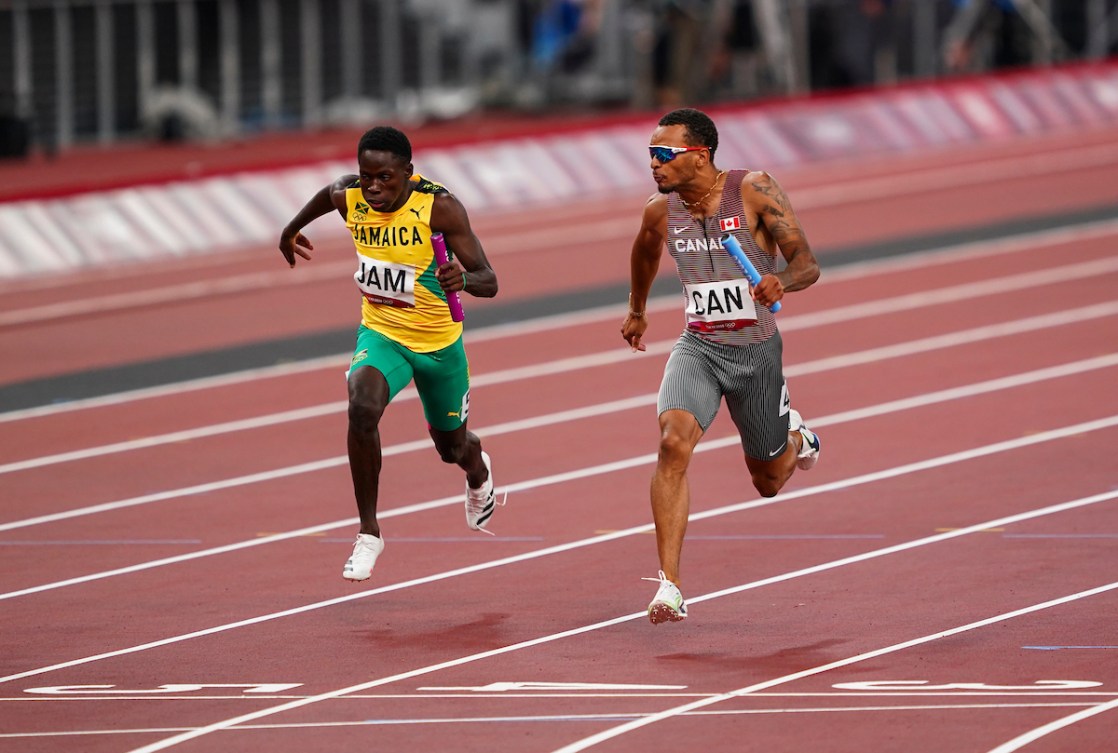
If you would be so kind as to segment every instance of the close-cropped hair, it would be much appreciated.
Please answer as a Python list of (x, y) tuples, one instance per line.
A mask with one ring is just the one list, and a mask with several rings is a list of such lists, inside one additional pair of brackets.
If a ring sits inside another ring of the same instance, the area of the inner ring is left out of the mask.
[(394, 154), (406, 162), (410, 162), (412, 158), (412, 148), (409, 140), (403, 132), (390, 126), (377, 126), (364, 133), (359, 141), (357, 150), (358, 158), (364, 151), (384, 151)]
[(686, 140), (690, 146), (704, 146), (709, 148), (712, 161), (718, 146), (718, 134), (716, 126), (710, 117), (702, 111), (691, 108), (680, 108), (665, 114), (657, 124), (661, 126), (683, 125), (686, 129)]

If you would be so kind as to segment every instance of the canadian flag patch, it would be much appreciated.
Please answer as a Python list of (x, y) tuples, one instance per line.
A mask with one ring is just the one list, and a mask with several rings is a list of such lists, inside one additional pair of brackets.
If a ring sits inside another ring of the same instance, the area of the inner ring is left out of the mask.
[(734, 216), (732, 217), (720, 219), (720, 230), (724, 232), (741, 229), (741, 222), (739, 216)]

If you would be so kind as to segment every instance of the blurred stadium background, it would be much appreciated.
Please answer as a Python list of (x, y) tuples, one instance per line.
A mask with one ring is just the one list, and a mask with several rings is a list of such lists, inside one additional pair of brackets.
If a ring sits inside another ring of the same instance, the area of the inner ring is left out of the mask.
[(386, 119), (412, 125), (482, 113), (547, 114), (711, 104), (935, 78), (943, 75), (1103, 59), (1113, 52), (1118, 34), (1118, 1), (1106, 0), (7, 0), (0, 2), (0, 153), (9, 158), (136, 140), (221, 140), (269, 132), (361, 125)]

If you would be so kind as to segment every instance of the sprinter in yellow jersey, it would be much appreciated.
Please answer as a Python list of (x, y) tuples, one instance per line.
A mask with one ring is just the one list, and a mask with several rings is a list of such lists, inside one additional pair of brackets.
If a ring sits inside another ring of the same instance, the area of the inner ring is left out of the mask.
[[(477, 436), (466, 429), (469, 403), (469, 369), (462, 341), (462, 324), (453, 321), (447, 306), (447, 294), (460, 291), (479, 297), (494, 297), (498, 283), (461, 203), (443, 187), (413, 173), (411, 144), (405, 134), (392, 127), (376, 127), (363, 134), (357, 147), (358, 175), (344, 175), (315, 194), (284, 228), (278, 247), (292, 268), (298, 257), (310, 261), (313, 244), (300, 232), (310, 221), (337, 210), (353, 236), (356, 253), (355, 281), (364, 299), (355, 352), (347, 375), (349, 400), (348, 453), (361, 527), (352, 553), (343, 570), (343, 577), (354, 582), (368, 579), (384, 544), (377, 517), (379, 475), (382, 461), (379, 422), (390, 400), (414, 379), (435, 446), (444, 462), (456, 464), (466, 472), (465, 508), (468, 527), (483, 531), (496, 505), (490, 459)], [(452, 257), (448, 264), (437, 265), (430, 240), (433, 233), (442, 233)]]

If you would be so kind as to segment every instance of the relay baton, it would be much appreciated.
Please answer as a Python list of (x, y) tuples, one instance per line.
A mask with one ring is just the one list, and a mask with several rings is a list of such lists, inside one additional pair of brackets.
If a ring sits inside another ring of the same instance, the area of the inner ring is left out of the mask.
[[(434, 250), (435, 256), (440, 266), (447, 264), (449, 260), (444, 238), (443, 233), (433, 233), (431, 236), (431, 244)], [(464, 313), (458, 293), (455, 291), (447, 292), (447, 301), (452, 320), (456, 322), (462, 322), (464, 319)]]
[[(747, 256), (738, 241), (733, 235), (726, 233), (721, 238), (721, 243), (734, 259), (745, 274), (750, 283), (754, 286), (758, 285), (761, 279), (761, 275)], [(781, 308), (781, 303), (777, 300), (769, 308), (772, 313), (778, 312)]]

